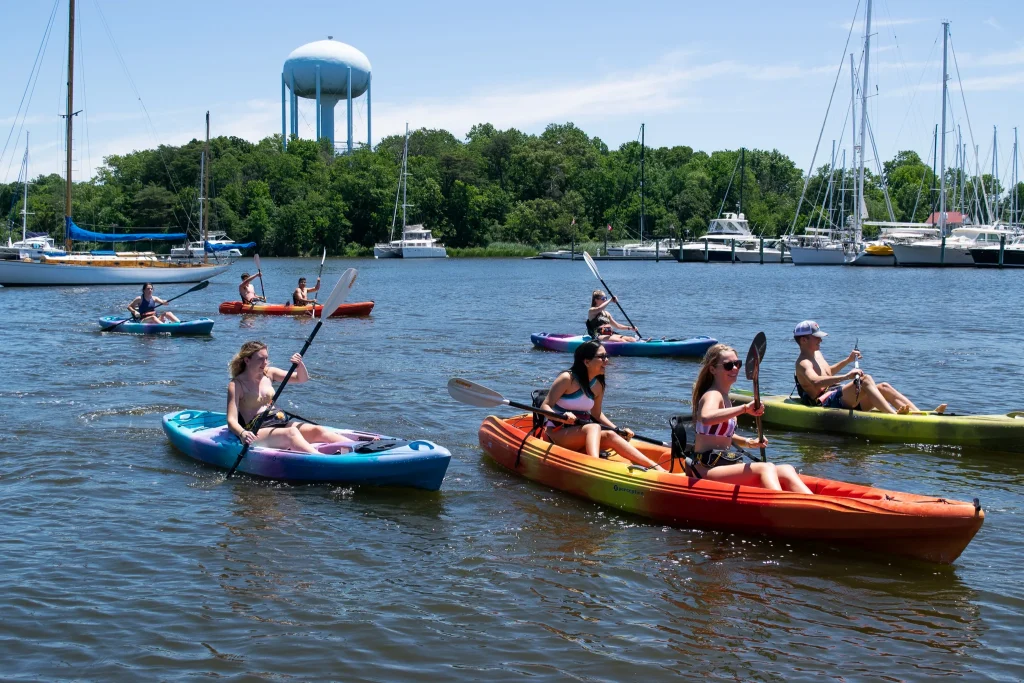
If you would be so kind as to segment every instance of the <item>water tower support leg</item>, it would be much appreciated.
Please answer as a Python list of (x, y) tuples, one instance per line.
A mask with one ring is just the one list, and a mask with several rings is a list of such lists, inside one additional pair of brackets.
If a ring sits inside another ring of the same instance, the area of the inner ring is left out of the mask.
[(372, 123), (371, 108), (372, 103), (371, 96), (371, 92), (372, 74), (368, 74), (367, 79), (366, 102), (367, 100), (367, 147), (372, 150), (372, 131), (371, 127)]
[(281, 120), (282, 142), (282, 147), (285, 151), (287, 147), (287, 134), (286, 125), (287, 121), (286, 110), (286, 80), (283, 72), (282, 71), (281, 82)]
[(290, 123), (291, 135), (297, 137), (298, 133), (297, 96), (295, 89), (294, 74), (292, 74), (290, 81), (290, 96), (291, 100), (290, 113)]
[(323, 134), (322, 130), (321, 107), (321, 76), (320, 65), (316, 65), (315, 75), (316, 73), (316, 140), (319, 141)]
[(347, 99), (347, 152), (352, 153), (353, 121), (352, 98), (352, 72), (351, 67), (348, 68)]

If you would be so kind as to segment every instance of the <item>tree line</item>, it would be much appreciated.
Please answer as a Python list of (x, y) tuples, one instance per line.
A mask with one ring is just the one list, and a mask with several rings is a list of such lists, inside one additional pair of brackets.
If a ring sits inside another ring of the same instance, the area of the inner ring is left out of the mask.
[[(409, 135), (408, 223), (423, 223), (450, 247), (469, 248), (501, 242), (536, 246), (638, 238), (641, 212), (640, 161), (644, 156), (644, 237), (697, 237), (721, 211), (737, 211), (742, 191), (742, 207), (755, 233), (770, 237), (830, 220), (834, 225), (853, 211), (852, 172), (821, 166), (810, 178), (798, 220), (793, 220), (805, 179), (791, 159), (777, 150), (745, 150), (742, 174), (738, 170), (739, 149), (706, 152), (683, 146), (642, 149), (638, 140), (613, 149), (570, 123), (549, 125), (539, 136), (480, 123), (462, 141), (445, 130), (419, 129)], [(337, 155), (327, 140), (290, 139), (285, 152), (278, 134), (254, 143), (235, 137), (217, 137), (210, 140), (208, 224), (239, 242), (256, 241), (262, 255), (294, 256), (317, 253), (325, 246), (331, 254), (366, 255), (375, 243), (391, 238), (404, 137), (385, 137), (377, 146)], [(84, 228), (105, 232), (122, 229), (165, 228), (199, 238), (201, 140), (108, 157), (94, 178), (74, 185), (74, 221)], [(915, 151), (903, 151), (884, 164), (882, 176), (866, 173), (866, 203), (872, 219), (889, 220), (882, 184), (887, 187), (896, 221), (923, 221), (937, 206), (936, 175)], [(64, 188), (60, 175), (42, 175), (29, 183), (29, 230), (63, 238)], [(16, 240), (20, 234), (22, 184), (0, 184), (0, 208)], [(986, 175), (978, 188), (965, 178), (965, 196), (1007, 193)], [(959, 171), (949, 170), (949, 209), (959, 201)]]

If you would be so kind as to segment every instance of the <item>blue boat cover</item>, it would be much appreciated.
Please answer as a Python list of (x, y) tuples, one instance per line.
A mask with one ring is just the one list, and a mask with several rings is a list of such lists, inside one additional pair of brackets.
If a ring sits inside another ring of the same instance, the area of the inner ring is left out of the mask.
[(71, 240), (86, 242), (106, 242), (110, 243), (133, 242), (148, 240), (161, 241), (183, 241), (187, 238), (185, 233), (140, 233), (110, 234), (93, 232), (81, 228), (75, 224), (71, 218), (66, 218), (68, 235)]
[(255, 247), (256, 243), (255, 242), (241, 243), (217, 244), (212, 244), (209, 242), (205, 242), (205, 251), (208, 253), (227, 251), (231, 249), (238, 249), (240, 250)]

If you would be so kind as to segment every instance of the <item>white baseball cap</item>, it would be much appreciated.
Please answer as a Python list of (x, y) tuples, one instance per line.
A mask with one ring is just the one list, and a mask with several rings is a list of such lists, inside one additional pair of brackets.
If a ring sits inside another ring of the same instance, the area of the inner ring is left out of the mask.
[(825, 332), (820, 330), (818, 323), (811, 320), (806, 320), (797, 324), (793, 332), (794, 337), (811, 336), (823, 338), (829, 335)]

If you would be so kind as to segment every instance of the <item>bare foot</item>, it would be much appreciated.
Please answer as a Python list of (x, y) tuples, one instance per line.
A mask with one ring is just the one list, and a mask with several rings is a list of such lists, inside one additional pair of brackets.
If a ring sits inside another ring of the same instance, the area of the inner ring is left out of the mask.
[(935, 413), (940, 415), (944, 413), (947, 407), (947, 403), (942, 403), (931, 412)]
[(909, 405), (901, 405), (897, 410), (897, 414), (904, 415), (909, 414), (911, 411)]

